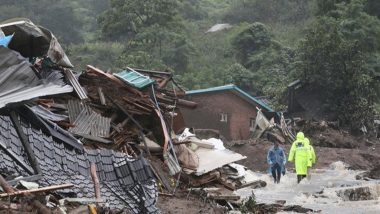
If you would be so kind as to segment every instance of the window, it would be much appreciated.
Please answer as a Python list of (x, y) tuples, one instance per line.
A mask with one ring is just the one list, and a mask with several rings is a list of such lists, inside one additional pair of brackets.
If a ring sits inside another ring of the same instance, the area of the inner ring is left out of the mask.
[(220, 121), (223, 122), (227, 122), (227, 113), (221, 113), (220, 116)]
[(254, 118), (250, 118), (249, 125), (251, 131), (254, 131), (256, 119)]

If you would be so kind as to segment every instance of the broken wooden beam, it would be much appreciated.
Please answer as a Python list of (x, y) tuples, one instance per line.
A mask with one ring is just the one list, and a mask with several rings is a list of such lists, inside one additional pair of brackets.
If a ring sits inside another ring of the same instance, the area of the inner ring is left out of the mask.
[(100, 102), (102, 105), (106, 105), (106, 101), (103, 91), (101, 87), (98, 87), (98, 92), (100, 100)]
[(31, 182), (40, 180), (42, 177), (42, 175), (40, 174), (36, 174), (38, 175), (34, 175), (26, 177), (19, 177), (12, 180), (7, 181), (10, 185), (14, 186), (15, 185), (20, 181), (22, 180), (25, 181)]
[(6, 193), (11, 193), (15, 192), (12, 186), (8, 184), (8, 182), (4, 179), (2, 175), (0, 175), (0, 185)]
[(12, 193), (4, 193), (0, 194), (0, 198), (4, 197), (8, 197), (12, 196), (25, 194), (28, 193), (32, 193), (45, 192), (57, 190), (62, 189), (70, 188), (74, 186), (73, 184), (64, 184), (60, 185), (56, 185), (40, 188), (36, 189), (26, 190), (16, 191)]
[(34, 174), (34, 169), (27, 164), (17, 155), (9, 149), (8, 148), (3, 142), (0, 142), (0, 148), (9, 156), (27, 172), (30, 174)]
[(35, 174), (42, 174), (38, 161), (36, 158), (32, 148), (28, 139), (21, 126), (21, 124), (18, 118), (18, 114), (14, 111), (11, 111), (10, 113), (10, 117), (13, 124), (27, 155), (28, 159), (32, 166), (34, 170)]
[(236, 201), (240, 199), (241, 197), (238, 195), (218, 195), (208, 194), (207, 197), (211, 199), (218, 200), (231, 200)]
[(95, 196), (97, 200), (101, 200), (100, 187), (99, 181), (96, 170), (96, 166), (95, 163), (91, 163), (90, 169), (91, 175), (94, 185)]

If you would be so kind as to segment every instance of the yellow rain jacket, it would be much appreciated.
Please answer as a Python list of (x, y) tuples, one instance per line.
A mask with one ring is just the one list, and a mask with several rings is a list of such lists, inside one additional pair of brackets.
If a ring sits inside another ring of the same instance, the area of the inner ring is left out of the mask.
[(305, 137), (304, 140), (305, 138), (305, 140), (309, 146), (311, 154), (312, 162), (312, 164), (313, 166), (316, 162), (316, 155), (314, 149), (312, 145), (310, 145), (310, 141), (309, 139)]
[(295, 161), (296, 174), (299, 175), (307, 175), (308, 167), (311, 167), (312, 163), (312, 158), (310, 148), (307, 140), (306, 142), (305, 139), (303, 132), (299, 132), (297, 135), (297, 139), (294, 141), (290, 150), (288, 161), (291, 162)]

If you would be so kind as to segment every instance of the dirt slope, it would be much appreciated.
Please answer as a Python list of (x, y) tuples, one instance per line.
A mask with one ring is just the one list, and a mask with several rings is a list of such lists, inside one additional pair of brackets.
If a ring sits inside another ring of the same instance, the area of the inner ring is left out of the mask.
[[(353, 169), (368, 170), (380, 165), (380, 143), (379, 139), (373, 139), (369, 140), (364, 137), (356, 137), (345, 132), (330, 128), (325, 128), (322, 130), (318, 130), (305, 132), (306, 136), (308, 136), (312, 143), (316, 152), (317, 160), (316, 168), (324, 168), (329, 166), (332, 162), (341, 161), (349, 165), (349, 167)], [(260, 139), (255, 141), (251, 141), (240, 145), (232, 143), (228, 144), (229, 149), (247, 156), (247, 159), (241, 161), (240, 164), (244, 165), (254, 171), (266, 171), (267, 169), (266, 156), (268, 151), (272, 144), (266, 140)], [(290, 143), (283, 146), (287, 155), (291, 147)], [(290, 170), (294, 168), (294, 164), (287, 163), (287, 169)]]

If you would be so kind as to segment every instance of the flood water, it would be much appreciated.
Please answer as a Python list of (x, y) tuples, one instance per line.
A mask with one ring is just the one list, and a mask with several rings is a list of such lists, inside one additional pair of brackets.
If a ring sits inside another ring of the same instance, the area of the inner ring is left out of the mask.
[[(276, 203), (277, 200), (285, 200), (287, 205), (300, 205), (306, 208), (310, 208), (314, 210), (321, 210), (321, 213), (361, 213), (376, 214), (380, 213), (380, 180), (372, 180), (370, 181), (358, 180), (354, 177), (362, 171), (348, 170), (342, 162), (336, 162), (331, 165), (329, 169), (313, 169), (311, 175), (312, 175), (310, 180), (305, 179), (298, 185), (295, 173), (288, 173), (282, 177), (280, 184), (274, 184), (272, 177), (268, 174), (264, 174), (256, 173), (257, 179), (263, 180), (267, 182), (267, 186), (259, 189), (244, 188), (236, 191), (235, 193), (244, 197), (250, 196), (253, 190), (257, 203)], [(364, 200), (353, 195), (351, 189), (360, 188), (364, 190), (366, 196)]]

